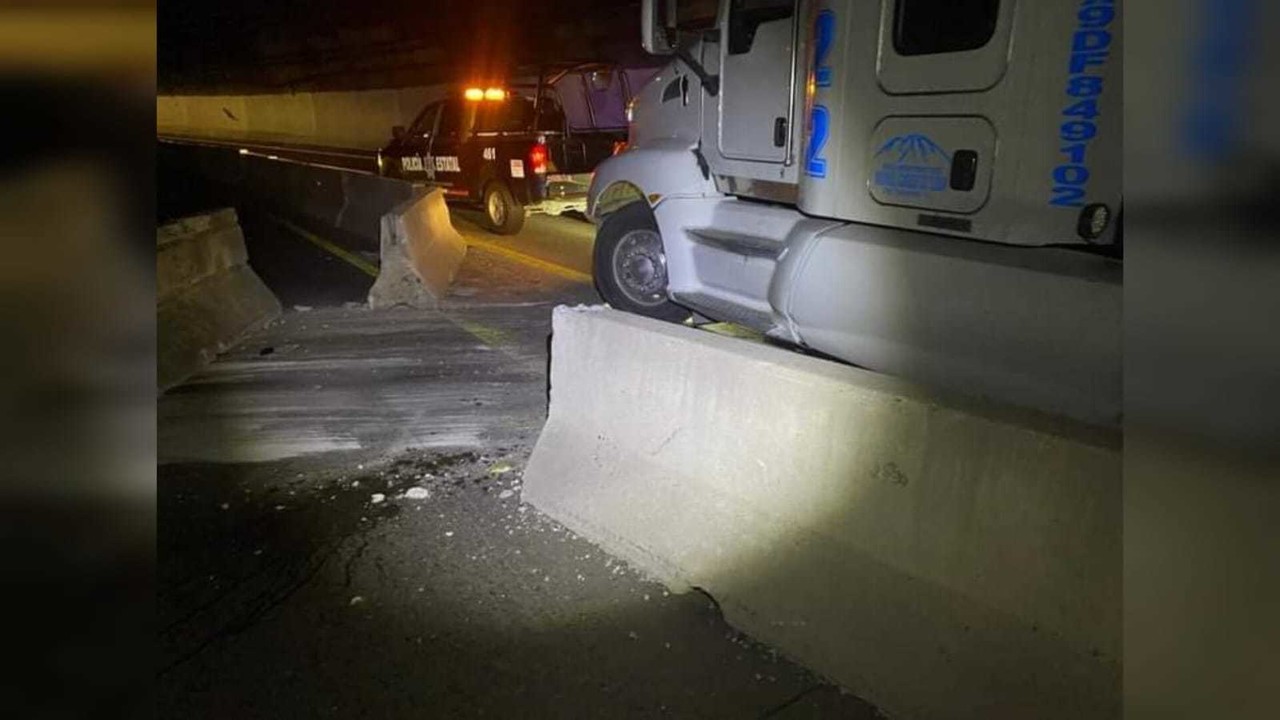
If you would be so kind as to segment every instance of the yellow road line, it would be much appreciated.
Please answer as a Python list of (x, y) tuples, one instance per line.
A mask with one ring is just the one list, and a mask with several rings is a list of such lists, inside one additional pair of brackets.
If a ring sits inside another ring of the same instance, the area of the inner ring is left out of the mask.
[(502, 346), (515, 343), (513, 338), (504, 330), (479, 323), (450, 317), (451, 322), (489, 347), (498, 348)]
[(267, 215), (272, 221), (286, 228), (295, 234), (348, 263), (368, 275), (376, 279), (378, 275), (378, 268), (363, 258), (339, 246), (332, 242), (310, 232), (287, 220), (271, 215)]
[[(591, 283), (594, 278), (589, 274), (518, 252), (498, 244), (466, 237), (467, 244), (512, 260), (576, 282)], [(269, 215), (271, 220), (346, 262), (372, 277), (377, 278), (378, 268), (359, 256), (285, 219)]]
[[(378, 268), (357, 255), (285, 219), (272, 215), (266, 215), (269, 219), (355, 267), (375, 279), (378, 275)], [(515, 339), (507, 331), (480, 323), (454, 318), (445, 313), (446, 319), (485, 345), (510, 354), (506, 346), (515, 345)], [(468, 243), (528, 265), (578, 281), (591, 282), (591, 276), (483, 241), (468, 241)]]
[(592, 275), (512, 250), (504, 246), (494, 243), (469, 237), (464, 237), (467, 244), (541, 270), (578, 282), (589, 283), (593, 281)]

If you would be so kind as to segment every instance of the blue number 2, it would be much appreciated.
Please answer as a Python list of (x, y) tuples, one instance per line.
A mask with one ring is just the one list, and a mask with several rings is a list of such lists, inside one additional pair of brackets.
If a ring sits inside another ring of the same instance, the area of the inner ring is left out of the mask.
[(812, 108), (811, 117), (811, 135), (806, 154), (805, 170), (807, 175), (823, 179), (826, 175), (827, 163), (821, 155), (823, 147), (826, 143), (829, 130), (829, 114), (827, 108), (821, 105), (816, 105)]
[(815, 40), (815, 53), (814, 66), (815, 82), (818, 87), (830, 87), (832, 79), (832, 69), (826, 62), (833, 43), (835, 28), (835, 20), (833, 12), (829, 10), (824, 10), (816, 17), (814, 30)]

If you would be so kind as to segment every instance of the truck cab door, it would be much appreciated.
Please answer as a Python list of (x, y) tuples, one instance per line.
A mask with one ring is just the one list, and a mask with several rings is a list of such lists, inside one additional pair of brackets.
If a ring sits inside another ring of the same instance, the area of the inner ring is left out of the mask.
[(429, 105), (423, 110), (400, 139), (398, 158), (394, 161), (399, 163), (399, 171), (402, 177), (416, 181), (429, 180), (431, 176), (427, 166), (429, 158), (431, 144), (436, 131), (436, 125), (439, 114), (440, 103), (436, 102)]
[(464, 115), (462, 106), (457, 99), (449, 99), (441, 104), (440, 117), (435, 135), (431, 142), (429, 164), (429, 172), (435, 184), (445, 186), (446, 192), (452, 194), (449, 189), (466, 188), (463, 178), (459, 155), (465, 141), (464, 132), (470, 129), (465, 126), (467, 119)]
[(719, 150), (723, 157), (742, 160), (784, 163), (788, 160), (794, 68), (793, 49), (795, 41), (796, 0), (727, 0), (727, 15), (721, 27), (727, 31), (720, 45)]

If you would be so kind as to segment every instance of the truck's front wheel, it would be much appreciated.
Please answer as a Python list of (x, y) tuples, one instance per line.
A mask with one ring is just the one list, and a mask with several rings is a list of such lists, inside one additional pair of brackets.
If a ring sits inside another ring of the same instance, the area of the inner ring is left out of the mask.
[(525, 219), (526, 211), (523, 205), (518, 202), (505, 184), (499, 181), (494, 181), (485, 186), (483, 202), (488, 229), (496, 233), (506, 235), (516, 234), (522, 229)]
[(598, 292), (614, 308), (667, 321), (681, 322), (691, 315), (689, 311), (669, 300), (667, 294), (667, 265), (661, 237), (649, 207), (642, 203), (633, 203), (607, 216), (597, 232), (593, 254), (593, 274)]

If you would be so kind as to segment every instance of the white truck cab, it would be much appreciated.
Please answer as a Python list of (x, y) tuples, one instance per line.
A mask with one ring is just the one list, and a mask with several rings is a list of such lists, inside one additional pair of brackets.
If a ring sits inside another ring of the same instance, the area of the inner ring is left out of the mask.
[(1120, 421), (1121, 12), (1112, 0), (642, 0), (642, 36), (646, 51), (675, 57), (632, 101), (628, 149), (596, 168), (587, 212), (598, 225), (594, 274), (601, 293), (615, 307), (672, 320), (698, 315), (745, 324), (778, 339), (942, 389), (985, 396), (1105, 426)]

